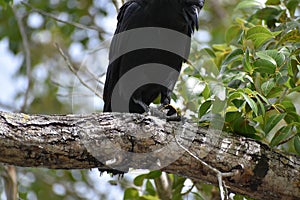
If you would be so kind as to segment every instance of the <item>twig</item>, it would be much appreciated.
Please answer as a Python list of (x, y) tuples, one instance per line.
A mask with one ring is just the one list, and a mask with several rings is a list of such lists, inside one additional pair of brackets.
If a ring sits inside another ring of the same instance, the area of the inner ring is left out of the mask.
[(55, 45), (59, 52), (62, 56), (67, 64), (67, 65), (70, 70), (78, 79), (82, 84), (96, 95), (101, 98), (102, 98), (102, 96), (98, 91), (87, 84), (78, 74), (74, 67), (71, 63), (69, 58), (68, 57), (63, 51), (57, 43), (55, 43)]
[(195, 184), (194, 184), (190, 187), (192, 188), (190, 188), (185, 192), (180, 194), (183, 196), (188, 194), (192, 191), (195, 186)]
[[(104, 85), (104, 82), (103, 82), (98, 79), (106, 74), (106, 72), (101, 74), (98, 76), (94, 75), (88, 68), (84, 67), (84, 68), (81, 67), (79, 70), (85, 73), (92, 78), (87, 81), (93, 81), (95, 80), (100, 84)], [(82, 70), (83, 68), (84, 70)]]
[(57, 15), (43, 11), (43, 10), (36, 8), (27, 3), (23, 1), (20, 3), (28, 7), (33, 11), (40, 13), (40, 14), (53, 19), (59, 22), (71, 25), (81, 29), (90, 30), (94, 30), (100, 33), (107, 33), (106, 31), (98, 27), (94, 26), (88, 26), (78, 23), (65, 20), (62, 20), (57, 17)]
[(117, 12), (119, 9), (119, 4), (117, 0), (112, 0), (112, 2)]
[(11, 165), (5, 166), (1, 165), (0, 168), (0, 174), (3, 178), (5, 185), (5, 191), (7, 199), (12, 200), (17, 200), (18, 198), (17, 181), (17, 177), (15, 167)]
[(31, 54), (28, 39), (24, 26), (23, 22), (22, 21), (22, 17), (18, 15), (18, 12), (15, 6), (12, 6), (12, 9), (18, 24), (19, 30), (21, 35), (23, 47), (24, 48), (25, 56), (26, 69), (27, 81), (26, 92), (25, 90), (23, 105), (21, 106), (21, 110), (23, 113), (26, 109), (29, 95), (31, 82), (32, 82), (31, 67)]
[[(100, 81), (100, 77), (104, 76), (106, 73), (106, 72), (99, 74), (101, 75), (96, 76), (87, 68), (85, 67), (83, 71), (82, 68), (81, 69), (80, 67), (80, 71), (84, 72), (90, 76), (91, 76), (93, 81), (93, 79), (95, 80), (99, 83), (103, 85), (104, 85), (104, 82), (102, 81)], [(93, 54), (98, 51), (101, 50), (109, 48), (109, 46), (110, 42), (105, 41), (101, 43), (104, 45), (106, 45), (106, 46), (98, 48), (96, 48), (92, 50), (90, 50), (87, 52), (89, 56), (90, 55)]]
[(213, 167), (195, 155), (181, 144), (179, 142), (176, 136), (175, 137), (176, 143), (185, 151), (188, 153), (194, 158), (198, 161), (203, 165), (210, 169), (211, 170), (216, 173), (219, 185), (221, 200), (229, 199), (228, 198), (228, 192), (222, 179), (225, 177), (231, 177), (237, 174), (239, 172), (236, 170), (232, 172), (223, 173), (217, 169)]

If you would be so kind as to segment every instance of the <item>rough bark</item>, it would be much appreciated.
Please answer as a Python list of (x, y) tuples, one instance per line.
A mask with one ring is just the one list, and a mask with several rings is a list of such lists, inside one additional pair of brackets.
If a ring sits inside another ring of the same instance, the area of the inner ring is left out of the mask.
[(42, 167), (54, 169), (84, 169), (97, 167), (103, 170), (113, 168), (125, 170), (129, 167), (136, 168), (162, 169), (164, 171), (184, 176), (196, 180), (203, 180), (215, 184), (217, 183), (216, 174), (200, 163), (181, 147), (179, 143), (195, 155), (213, 167), (223, 172), (238, 170), (238, 174), (224, 180), (229, 190), (238, 193), (259, 199), (300, 199), (300, 160), (299, 156), (285, 154), (271, 149), (262, 143), (246, 138), (197, 127), (195, 123), (169, 122), (156, 117), (133, 114), (101, 113), (85, 115), (30, 115), (15, 113), (0, 112), (0, 162), (25, 167)]

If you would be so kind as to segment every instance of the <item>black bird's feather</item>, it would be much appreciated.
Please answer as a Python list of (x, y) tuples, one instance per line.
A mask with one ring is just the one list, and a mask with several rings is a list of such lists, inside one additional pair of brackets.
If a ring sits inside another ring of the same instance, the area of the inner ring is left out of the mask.
[[(118, 22), (115, 35), (133, 29), (147, 27), (157, 27), (169, 29), (182, 33), (190, 37), (194, 30), (198, 28), (198, 12), (203, 6), (205, 0), (130, 0), (121, 7), (118, 16)], [(187, 60), (183, 57), (168, 51), (159, 49), (147, 48), (130, 51), (116, 59), (113, 59), (115, 52), (125, 45), (128, 45), (128, 41), (133, 41), (128, 39), (119, 40), (113, 38), (110, 50), (110, 62), (107, 71), (103, 97), (104, 101), (104, 112), (119, 111), (111, 108), (112, 95), (117, 83), (124, 74), (135, 67), (148, 63), (158, 63), (166, 65), (180, 72), (182, 63)], [(146, 84), (137, 89), (130, 98), (129, 106), (129, 111), (137, 113), (147, 112), (147, 108), (160, 94), (161, 98), (161, 103), (165, 105), (170, 103), (172, 90), (178, 77), (171, 76), (165, 79), (173, 87), (169, 88), (156, 84)], [(127, 94), (128, 85), (124, 84), (117, 88), (118, 93)], [(187, 42), (181, 47), (187, 56), (190, 50), (190, 42)], [(142, 73), (140, 77), (147, 77), (147, 74)], [(122, 97), (117, 101), (122, 103)], [(171, 41), (175, 43), (178, 41)]]

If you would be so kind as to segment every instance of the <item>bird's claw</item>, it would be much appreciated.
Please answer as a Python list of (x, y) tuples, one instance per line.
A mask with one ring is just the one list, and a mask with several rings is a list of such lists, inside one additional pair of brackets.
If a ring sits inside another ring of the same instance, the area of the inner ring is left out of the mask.
[[(158, 108), (160, 109), (158, 110), (165, 114), (165, 117), (167, 121), (181, 121), (181, 115), (179, 111), (174, 107), (170, 104), (164, 104), (166, 105), (162, 105)], [(165, 112), (166, 111), (168, 112)]]

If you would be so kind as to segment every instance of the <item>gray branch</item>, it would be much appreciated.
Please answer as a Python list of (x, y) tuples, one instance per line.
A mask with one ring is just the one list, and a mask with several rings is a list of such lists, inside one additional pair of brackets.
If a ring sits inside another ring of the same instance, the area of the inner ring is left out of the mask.
[(86, 169), (98, 167), (102, 170), (116, 169), (126, 170), (130, 168), (139, 168), (160, 169), (167, 172), (187, 177), (193, 180), (202, 180), (217, 185), (218, 181), (215, 173), (210, 169), (199, 162), (180, 146), (183, 146), (206, 163), (224, 173), (229, 172), (235, 175), (224, 179), (229, 191), (242, 194), (258, 199), (300, 199), (300, 158), (294, 155), (288, 155), (271, 149), (266, 145), (247, 138), (234, 136), (227, 133), (199, 128), (196, 124), (179, 122), (167, 122), (156, 117), (135, 114), (105, 113), (99, 113), (84, 115), (30, 115), (15, 113), (0, 112), (0, 162), (25, 167), (42, 167), (54, 169)]

